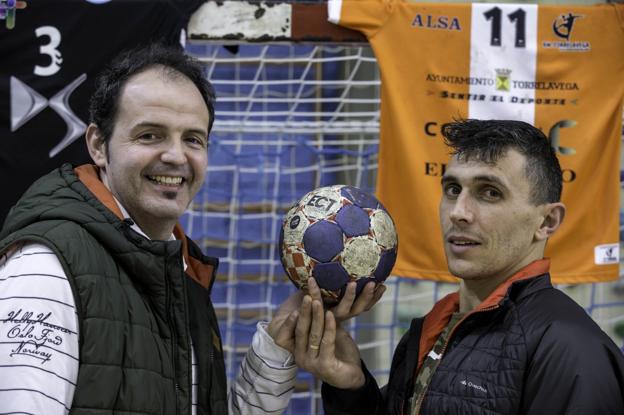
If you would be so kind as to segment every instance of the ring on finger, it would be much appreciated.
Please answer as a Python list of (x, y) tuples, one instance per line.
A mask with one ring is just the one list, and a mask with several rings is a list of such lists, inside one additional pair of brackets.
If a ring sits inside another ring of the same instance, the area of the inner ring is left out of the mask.
[(309, 348), (313, 350), (318, 350), (320, 346), (318, 345), (311, 344), (310, 343)]

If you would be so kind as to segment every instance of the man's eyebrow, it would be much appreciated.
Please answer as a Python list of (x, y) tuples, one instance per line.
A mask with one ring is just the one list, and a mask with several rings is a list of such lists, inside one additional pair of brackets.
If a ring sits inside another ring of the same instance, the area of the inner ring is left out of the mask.
[[(149, 127), (150, 128), (166, 129), (167, 127), (165, 125), (157, 123), (151, 122), (146, 122), (148, 121), (144, 122), (141, 122), (137, 124), (133, 127), (133, 129)], [(185, 130), (185, 133), (196, 133), (206, 137), (208, 136), (208, 133), (206, 129), (202, 129), (193, 128)]]
[(209, 135), (207, 131), (208, 130), (196, 129), (191, 129), (184, 131), (187, 133), (197, 134), (207, 141), (208, 141), (208, 137)]
[(133, 129), (146, 127), (159, 128), (161, 129), (166, 127), (164, 125), (152, 122), (143, 121), (145, 122), (136, 123), (133, 127)]
[[(471, 178), (471, 181), (477, 182), (481, 182), (495, 184), (503, 188), (507, 189), (507, 185), (498, 177), (493, 175), (479, 175)], [(441, 179), (441, 184), (444, 185), (450, 182), (457, 182), (460, 180), (456, 176), (450, 175), (444, 175)]]
[(450, 182), (456, 182), (457, 180), (457, 178), (455, 176), (451, 175), (443, 175), (441, 179), (441, 185), (444, 185)]
[(493, 175), (478, 175), (472, 179), (476, 182), (483, 182), (496, 184), (506, 189), (507, 187), (503, 181), (498, 177)]

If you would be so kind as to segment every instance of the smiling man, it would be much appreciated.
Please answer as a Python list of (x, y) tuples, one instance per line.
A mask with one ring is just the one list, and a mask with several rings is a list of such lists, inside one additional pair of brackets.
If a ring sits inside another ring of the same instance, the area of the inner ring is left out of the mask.
[[(414, 320), (395, 351), (387, 386), (380, 390), (375, 380), (360, 362), (355, 344), (346, 332), (336, 325), (334, 317), (307, 299), (303, 302), (296, 328), (295, 358), (298, 365), (324, 380), (322, 395), (326, 414), (424, 414), (469, 415), (624, 414), (624, 358), (620, 350), (578, 304), (551, 285), (549, 270), (550, 259), (544, 258), (545, 245), (564, 220), (565, 206), (561, 203), (562, 173), (555, 152), (542, 132), (524, 122), (495, 120), (464, 120), (444, 125), (442, 131), (452, 156), (441, 182), (442, 190), (439, 214), (449, 272), (460, 279), (458, 291), (440, 300), (426, 316)], [(307, 346), (309, 339), (322, 338), (320, 350), (312, 350)]]
[(109, 137), (99, 125), (104, 124), (106, 115), (100, 113), (97, 105), (93, 106), (93, 119), (99, 121), (90, 124), (86, 133), (88, 149), (93, 160), (100, 169), (102, 179), (121, 206), (132, 213), (132, 219), (152, 239), (167, 240), (179, 219), (203, 183), (207, 163), (208, 127), (214, 114), (210, 114), (201, 93), (191, 80), (174, 70), (161, 66), (155, 66), (133, 76), (121, 92), (115, 123)]
[(100, 76), (90, 107), (91, 121), (86, 133), (87, 147), (95, 164), (76, 167), (67, 164), (36, 181), (11, 210), (0, 236), (0, 413), (50, 415), (79, 414), (218, 414), (279, 414), (286, 406), (294, 388), (296, 370), (289, 352), (276, 346), (272, 339), (291, 332), (296, 320), (285, 317), (301, 303), (301, 293), (290, 297), (269, 325), (261, 322), (228, 399), (221, 341), (216, 316), (209, 296), (218, 260), (206, 256), (182, 231), (177, 222), (202, 185), (208, 161), (207, 149), (214, 116), (214, 93), (199, 64), (179, 50), (155, 45), (121, 54)]

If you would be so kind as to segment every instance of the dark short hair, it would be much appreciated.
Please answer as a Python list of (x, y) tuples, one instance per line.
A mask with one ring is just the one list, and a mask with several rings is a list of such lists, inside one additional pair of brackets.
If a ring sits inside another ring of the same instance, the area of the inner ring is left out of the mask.
[(209, 115), (208, 133), (211, 129), (214, 121), (214, 109), (215, 95), (213, 87), (204, 75), (201, 64), (195, 59), (185, 54), (181, 47), (166, 46), (156, 43), (122, 52), (99, 74), (96, 80), (96, 89), (90, 100), (90, 122), (96, 124), (102, 132), (104, 139), (107, 143), (112, 134), (118, 110), (121, 91), (128, 79), (137, 74), (154, 67), (162, 66), (165, 74), (173, 77), (183, 76), (189, 79), (198, 89), (208, 109)]
[(486, 120), (466, 119), (447, 123), (442, 126), (442, 134), (447, 145), (451, 147), (453, 155), (466, 160), (470, 159), (490, 164), (496, 163), (499, 158), (505, 155), (508, 149), (513, 148), (526, 158), (525, 172), (531, 187), (530, 202), (537, 205), (556, 202), (560, 201), (562, 189), (562, 171), (555, 151), (551, 146), (549, 141), (542, 131), (525, 122), (512, 120)]

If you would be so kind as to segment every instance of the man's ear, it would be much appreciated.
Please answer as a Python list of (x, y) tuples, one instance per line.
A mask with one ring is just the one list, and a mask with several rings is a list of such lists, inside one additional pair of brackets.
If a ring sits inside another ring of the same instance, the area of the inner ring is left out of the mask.
[(105, 168), (107, 161), (107, 156), (106, 152), (107, 148), (106, 142), (100, 129), (96, 124), (92, 123), (88, 127), (85, 134), (87, 147), (90, 155), (92, 159), (97, 166), (101, 168)]
[(553, 235), (562, 224), (565, 214), (566, 206), (560, 202), (555, 203), (550, 203), (543, 205), (542, 218), (542, 222), (536, 232), (535, 237), (538, 241), (546, 240)]

